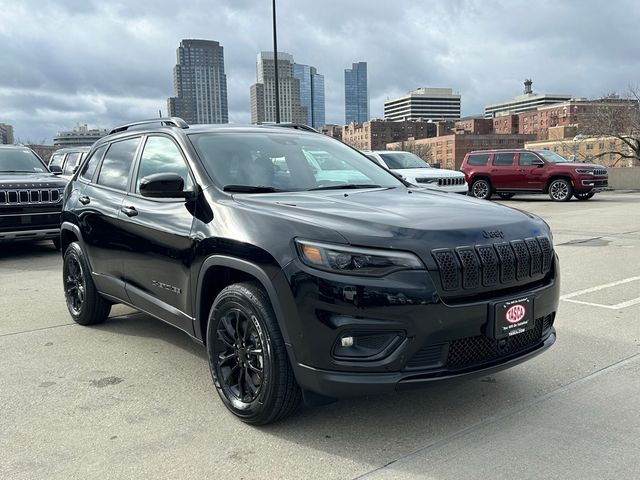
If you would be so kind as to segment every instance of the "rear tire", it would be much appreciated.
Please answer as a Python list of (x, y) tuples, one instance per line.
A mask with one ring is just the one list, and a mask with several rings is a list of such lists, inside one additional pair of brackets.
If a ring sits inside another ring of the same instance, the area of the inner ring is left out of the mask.
[(593, 192), (589, 192), (585, 193), (575, 193), (573, 194), (576, 199), (580, 201), (584, 201), (588, 200), (594, 196), (596, 194)]
[(558, 202), (564, 202), (569, 201), (573, 193), (573, 189), (571, 185), (567, 180), (561, 179), (553, 180), (549, 186), (548, 192), (551, 199)]
[(488, 180), (482, 179), (478, 179), (473, 182), (470, 189), (471, 196), (481, 199), (490, 199), (492, 193), (491, 190), (491, 185)]
[(251, 282), (232, 284), (222, 290), (213, 303), (209, 316), (206, 339), (210, 371), (217, 391), (224, 405), (243, 422), (254, 425), (263, 425), (280, 420), (292, 414), (301, 402), (302, 392), (296, 381), (276, 318), (267, 295), (260, 286)]
[(498, 193), (501, 199), (506, 200), (513, 198), (515, 195), (515, 193)]
[(74, 321), (82, 325), (90, 325), (104, 322), (110, 313), (111, 303), (102, 297), (98, 292), (93, 282), (88, 264), (83, 251), (78, 242), (72, 242), (64, 253), (63, 266), (63, 282), (66, 302), (70, 314)]

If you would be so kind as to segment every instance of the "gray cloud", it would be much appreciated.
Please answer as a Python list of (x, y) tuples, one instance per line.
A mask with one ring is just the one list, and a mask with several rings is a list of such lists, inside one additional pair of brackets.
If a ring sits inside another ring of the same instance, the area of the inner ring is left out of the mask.
[[(481, 113), (485, 104), (511, 97), (521, 92), (523, 78), (533, 77), (535, 91), (591, 97), (639, 83), (640, 61), (636, 51), (640, 38), (635, 22), (640, 9), (634, 2), (608, 1), (555, 2), (551, 1), (413, 1), (375, 2), (368, 0), (310, 2), (278, 0), (279, 49), (293, 54), (298, 62), (314, 65), (325, 75), (327, 122), (343, 122), (343, 70), (356, 61), (368, 61), (372, 116), (382, 116), (383, 99), (422, 86), (450, 86), (462, 94), (463, 114)], [(56, 131), (70, 128), (77, 122), (105, 128), (130, 120), (155, 116), (173, 91), (172, 74), (176, 49), (181, 38), (217, 39), (224, 45), (231, 122), (249, 122), (249, 85), (255, 81), (255, 58), (258, 51), (271, 49), (270, 1), (245, 0), (221, 1), (209, 0), (153, 0), (100, 2), (83, 0), (0, 0), (3, 20), (0, 25), (0, 122), (13, 123), (18, 138), (35, 140), (50, 139)]]

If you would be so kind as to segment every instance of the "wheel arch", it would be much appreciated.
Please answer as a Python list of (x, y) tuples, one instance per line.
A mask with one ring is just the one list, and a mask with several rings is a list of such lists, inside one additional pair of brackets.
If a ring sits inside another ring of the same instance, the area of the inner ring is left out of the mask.
[(264, 269), (249, 261), (232, 257), (220, 255), (214, 255), (205, 259), (199, 271), (196, 288), (195, 306), (194, 331), (196, 338), (206, 345), (206, 332), (209, 312), (212, 305), (219, 292), (227, 286), (236, 283), (246, 281), (255, 281), (264, 289), (270, 301), (285, 343), (289, 344), (289, 335), (284, 320), (284, 311), (275, 287), (271, 279)]
[(79, 227), (71, 222), (63, 222), (61, 225), (61, 232), (60, 236), (61, 240), (61, 246), (60, 250), (63, 257), (67, 248), (72, 242), (77, 241), (83, 244), (83, 238)]

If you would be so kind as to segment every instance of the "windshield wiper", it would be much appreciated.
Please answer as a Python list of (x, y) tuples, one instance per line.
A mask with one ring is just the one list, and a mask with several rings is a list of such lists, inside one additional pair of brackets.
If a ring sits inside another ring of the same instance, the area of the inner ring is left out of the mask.
[(249, 193), (265, 193), (282, 192), (283, 190), (275, 188), (270, 186), (252, 185), (230, 184), (231, 185), (225, 185), (222, 189), (226, 192)]
[(326, 190), (347, 189), (353, 189), (376, 188), (382, 188), (381, 185), (373, 184), (340, 184), (342, 185), (322, 186), (309, 189), (309, 191), (320, 190)]
[(0, 173), (38, 173), (31, 170), (0, 170)]

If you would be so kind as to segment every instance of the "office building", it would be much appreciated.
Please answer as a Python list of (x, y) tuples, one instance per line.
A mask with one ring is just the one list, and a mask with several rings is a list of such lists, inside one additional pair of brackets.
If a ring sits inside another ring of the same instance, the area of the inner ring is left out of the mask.
[(325, 103), (324, 76), (317, 73), (316, 67), (294, 63), (293, 66), (293, 75), (299, 81), (300, 89), (300, 104), (307, 109), (307, 119), (306, 124), (317, 129), (321, 128), (325, 123)]
[(454, 93), (451, 88), (420, 88), (410, 92), (406, 95), (385, 101), (384, 106), (384, 118), (392, 121), (409, 120), (458, 120), (461, 115), (461, 98), (460, 94)]
[(493, 118), (505, 115), (517, 114), (527, 111), (536, 110), (537, 108), (552, 104), (566, 101), (571, 99), (571, 95), (557, 94), (537, 94), (532, 91), (532, 80), (528, 79), (524, 82), (525, 87), (523, 95), (517, 96), (509, 100), (485, 106), (484, 118)]
[(177, 63), (173, 69), (174, 91), (174, 96), (169, 98), (167, 102), (169, 116), (175, 116), (183, 118), (188, 124), (207, 124), (228, 123), (227, 85), (224, 64), (224, 53), (223, 48), (218, 41), (186, 39), (182, 40), (177, 50)]
[(352, 63), (352, 69), (345, 69), (344, 75), (345, 81), (345, 124), (366, 122), (369, 118), (369, 101), (367, 71), (367, 62)]
[[(256, 72), (257, 82), (250, 87), (251, 123), (276, 122), (275, 95), (275, 64), (273, 52), (262, 52), (257, 55)], [(300, 87), (300, 80), (294, 76), (294, 60), (292, 55), (282, 52), (278, 52), (278, 79), (279, 101), (280, 121), (305, 124), (308, 122), (308, 110), (301, 104)]]
[(14, 142), (13, 126), (5, 123), (0, 123), (0, 144), (13, 144)]
[(90, 146), (96, 141), (109, 133), (110, 129), (89, 129), (87, 124), (79, 124), (69, 131), (59, 131), (53, 138), (53, 145), (57, 147), (62, 147)]

